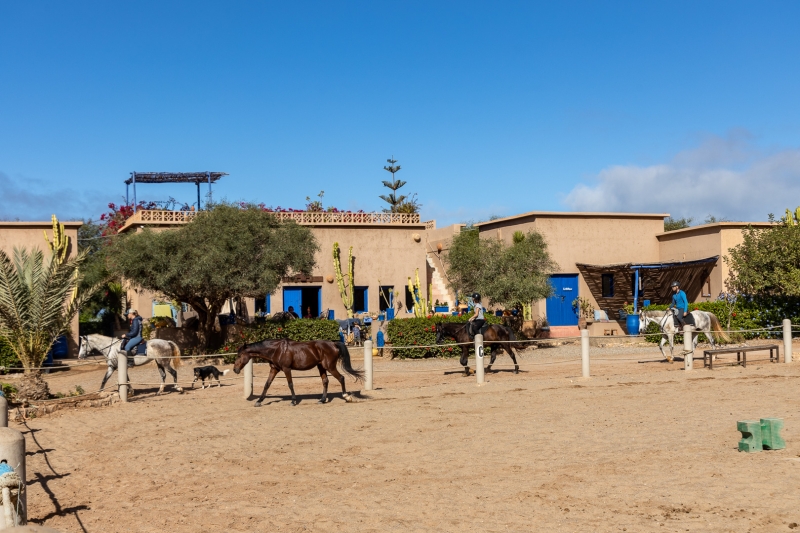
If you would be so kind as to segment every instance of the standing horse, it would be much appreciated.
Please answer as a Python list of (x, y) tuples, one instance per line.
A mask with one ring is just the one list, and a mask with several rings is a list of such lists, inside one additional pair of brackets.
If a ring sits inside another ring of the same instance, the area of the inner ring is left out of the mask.
[[(493, 324), (488, 327), (484, 334), (484, 343), (488, 345), (491, 349), (491, 359), (486, 371), (491, 371), (491, 367), (494, 363), (499, 350), (504, 350), (509, 354), (514, 364), (514, 374), (519, 373), (519, 367), (512, 346), (507, 342), (501, 344), (494, 341), (511, 341), (516, 340), (514, 333), (510, 328), (502, 325)], [(436, 343), (441, 345), (446, 337), (454, 340), (458, 343), (470, 343), (470, 337), (467, 330), (468, 324), (456, 323), (440, 323), (436, 325)], [(470, 371), (468, 364), (468, 359), (470, 344), (461, 344), (462, 354), (460, 359), (460, 363), (465, 369), (465, 376), (470, 376)]]
[[(174, 380), (175, 388), (178, 392), (183, 392), (182, 388), (177, 385), (177, 371), (171, 366), (171, 362), (176, 368), (180, 366), (180, 349), (174, 342), (161, 339), (147, 340), (147, 355), (137, 355), (133, 357), (133, 366), (140, 366), (152, 361), (156, 361), (161, 378), (161, 385), (157, 394), (162, 394), (165, 384), (166, 372), (170, 373)], [(87, 336), (80, 336), (80, 342), (79, 359), (85, 359), (91, 352), (100, 352), (105, 356), (108, 368), (101, 385), (100, 390), (104, 388), (106, 383), (118, 366), (118, 357), (123, 356), (121, 346), (122, 340), (97, 334), (92, 334)]]
[(278, 340), (269, 339), (256, 343), (246, 344), (239, 348), (233, 369), (236, 374), (253, 358), (265, 360), (270, 364), (270, 373), (261, 395), (254, 406), (260, 408), (270, 386), (278, 371), (284, 372), (292, 397), (291, 405), (297, 405), (297, 399), (294, 391), (291, 370), (309, 370), (317, 366), (323, 385), (323, 394), (318, 403), (324, 404), (327, 400), (328, 380), (327, 373), (329, 372), (341, 383), (343, 399), (349, 403), (352, 399), (345, 388), (345, 379), (337, 369), (337, 364), (340, 360), (344, 372), (353, 377), (357, 382), (363, 379), (363, 371), (352, 368), (348, 349), (344, 343), (318, 340), (314, 341), (301, 342), (284, 339)]
[[(675, 325), (675, 316), (673, 310), (659, 311), (641, 311), (639, 330), (642, 334), (646, 329), (648, 324), (652, 322), (658, 325), (663, 335), (659, 345), (662, 355), (671, 363), (674, 358), (674, 335), (682, 333)], [(725, 342), (729, 341), (717, 317), (712, 313), (698, 310), (694, 310), (690, 314), (694, 320), (695, 333), (693, 334), (692, 345), (694, 350), (699, 342), (698, 332), (702, 331), (711, 344), (712, 349), (716, 348), (715, 338)], [(670, 356), (665, 355), (664, 346), (668, 339), (670, 347)]]

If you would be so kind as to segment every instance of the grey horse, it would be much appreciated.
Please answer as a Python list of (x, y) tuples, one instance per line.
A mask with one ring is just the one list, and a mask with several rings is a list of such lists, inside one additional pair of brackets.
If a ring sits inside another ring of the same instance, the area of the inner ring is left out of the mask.
[[(658, 310), (640, 312), (640, 333), (644, 333), (649, 323), (654, 323), (658, 325), (663, 335), (659, 345), (662, 355), (671, 363), (674, 358), (674, 335), (682, 333), (674, 324), (674, 315), (673, 310), (662, 311)], [(694, 319), (696, 332), (703, 332), (713, 348), (716, 348), (716, 340), (728, 342), (729, 338), (725, 333), (717, 317), (713, 313), (695, 310), (690, 313)], [(670, 347), (670, 356), (665, 355), (664, 346), (668, 339)], [(695, 333), (692, 340), (694, 349), (697, 345), (700, 337)]]
[[(147, 340), (147, 354), (133, 357), (132, 366), (140, 366), (152, 361), (156, 362), (161, 378), (161, 385), (157, 394), (161, 394), (165, 388), (166, 372), (170, 373), (174, 380), (175, 388), (178, 392), (183, 392), (182, 388), (177, 385), (177, 373), (173, 366), (180, 367), (180, 349), (174, 342), (160, 339)], [(92, 334), (85, 336), (80, 336), (80, 342), (79, 359), (85, 359), (90, 353), (99, 352), (105, 356), (108, 368), (101, 385), (100, 390), (104, 388), (106, 383), (118, 366), (117, 359), (120, 355), (120, 349), (122, 340), (97, 334)]]

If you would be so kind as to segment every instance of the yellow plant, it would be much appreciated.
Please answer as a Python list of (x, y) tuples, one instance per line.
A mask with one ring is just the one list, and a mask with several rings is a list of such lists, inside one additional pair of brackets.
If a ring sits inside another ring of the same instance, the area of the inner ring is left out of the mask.
[(354, 266), (352, 254), (353, 248), (351, 245), (349, 249), (348, 266), (349, 279), (348, 284), (349, 292), (345, 286), (344, 277), (342, 272), (341, 265), (340, 251), (338, 242), (334, 242), (333, 247), (333, 259), (336, 278), (339, 290), (348, 318), (353, 318), (354, 278)]

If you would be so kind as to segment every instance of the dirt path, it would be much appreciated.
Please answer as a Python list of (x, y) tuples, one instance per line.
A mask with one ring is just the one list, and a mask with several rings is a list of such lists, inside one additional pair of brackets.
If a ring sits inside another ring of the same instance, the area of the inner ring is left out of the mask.
[[(539, 350), (523, 356), (523, 374), (493, 373), (484, 387), (449, 371), (452, 361), (376, 362), (376, 392), (362, 395), (363, 401), (345, 404), (333, 382), (334, 401), (324, 406), (316, 403), (321, 390), (318, 375), (294, 381), (303, 401), (296, 407), (289, 406), (285, 381), (276, 381), (274, 393), (260, 410), (241, 399), (241, 381), (217, 388), (156, 396), (144, 390), (127, 405), (65, 411), (14, 426), (27, 432), (30, 517), (65, 532), (330, 531), (791, 531), (788, 524), (800, 522), (800, 413), (797, 406), (800, 365), (753, 363), (746, 368), (682, 371), (682, 364), (636, 363), (656, 359), (652, 347), (593, 351), (593, 379), (584, 381), (573, 348), (558, 353)], [(784, 417), (787, 450), (748, 454), (737, 452), (736, 420)], [(67, 390), (79, 383), (88, 391), (97, 388), (103, 371), (99, 369), (49, 376), (53, 390)], [(155, 367), (132, 369), (132, 381), (158, 380)], [(267, 372), (256, 366), (258, 392)], [(190, 366), (180, 370), (182, 380), (189, 380)]]

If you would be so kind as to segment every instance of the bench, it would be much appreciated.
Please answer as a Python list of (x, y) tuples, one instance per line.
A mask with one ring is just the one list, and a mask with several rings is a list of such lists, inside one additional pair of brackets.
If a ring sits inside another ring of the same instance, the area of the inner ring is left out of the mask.
[(707, 350), (703, 351), (703, 366), (713, 370), (713, 355), (736, 353), (737, 357), (737, 362), (733, 365), (740, 365), (746, 368), (746, 358), (748, 352), (769, 350), (769, 358), (770, 362), (779, 363), (779, 345), (763, 345), (759, 346), (738, 347)]

